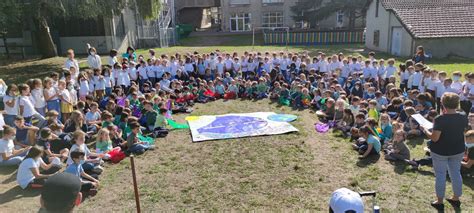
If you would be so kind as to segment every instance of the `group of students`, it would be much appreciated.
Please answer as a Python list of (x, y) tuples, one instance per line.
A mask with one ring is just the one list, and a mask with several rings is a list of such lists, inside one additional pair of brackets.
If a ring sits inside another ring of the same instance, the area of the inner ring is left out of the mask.
[[(262, 52), (227, 53), (217, 50), (210, 53), (193, 53), (156, 56), (154, 49), (149, 51), (149, 56), (137, 55), (132, 47), (118, 60), (116, 50), (111, 50), (106, 65), (102, 65), (102, 60), (95, 48), (88, 46), (88, 68), (81, 71), (73, 50), (68, 50), (68, 58), (61, 74), (54, 72), (44, 79), (32, 79), (23, 84), (0, 85), (0, 92), (4, 105), (4, 118), (3, 135), (0, 141), (0, 165), (19, 165), (17, 180), (22, 188), (41, 186), (44, 179), (61, 170), (63, 163), (67, 164), (66, 171), (82, 178), (84, 192), (94, 194), (99, 183), (98, 177), (103, 170), (101, 166), (105, 160), (113, 159), (117, 153), (140, 154), (154, 147), (154, 138), (167, 136), (168, 125), (173, 113), (190, 113), (195, 102), (205, 103), (219, 99), (260, 99), (269, 98), (273, 101), (296, 108), (310, 108), (317, 111), (321, 120), (328, 123), (354, 141), (353, 147), (359, 152), (361, 159), (384, 151), (386, 160), (401, 160), (417, 166), (422, 163), (410, 159), (410, 152), (405, 143), (405, 138), (422, 137), (424, 133), (417, 122), (410, 116), (419, 113), (432, 122), (442, 109), (441, 97), (448, 91), (460, 95), (462, 112), (469, 115), (470, 125), (474, 127), (474, 116), (470, 113), (474, 95), (474, 72), (463, 75), (455, 71), (450, 78), (446, 72), (431, 69), (418, 59), (408, 60), (396, 68), (394, 59), (378, 60), (372, 51), (365, 60), (360, 56), (346, 56), (341, 53), (329, 56), (321, 52), (312, 58), (308, 53)], [(469, 168), (474, 164), (473, 138), (469, 137), (463, 166)], [(397, 75), (401, 81), (397, 86)]]

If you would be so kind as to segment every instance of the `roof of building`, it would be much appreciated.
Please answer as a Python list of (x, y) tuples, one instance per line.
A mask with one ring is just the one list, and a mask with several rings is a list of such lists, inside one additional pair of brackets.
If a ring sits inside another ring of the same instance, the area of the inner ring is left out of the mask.
[(395, 14), (411, 35), (416, 38), (436, 38), (459, 37), (474, 37), (474, 11), (474, 0), (381, 0), (382, 5), (385, 9), (394, 11)]

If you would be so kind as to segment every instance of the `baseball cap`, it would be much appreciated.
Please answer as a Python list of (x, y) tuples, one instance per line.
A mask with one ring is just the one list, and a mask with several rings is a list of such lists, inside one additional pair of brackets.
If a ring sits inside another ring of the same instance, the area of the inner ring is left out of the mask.
[(74, 204), (75, 201), (81, 188), (81, 183), (80, 178), (74, 175), (67, 173), (58, 173), (48, 178), (45, 183), (42, 189), (41, 198), (43, 200), (44, 206), (48, 211), (62, 210)]
[(333, 192), (332, 195), (330, 202), (330, 208), (336, 213), (343, 213), (347, 211), (352, 211), (358, 213), (363, 213), (364, 211), (364, 206), (363, 201), (360, 195), (357, 193), (349, 189), (345, 188), (340, 188)]

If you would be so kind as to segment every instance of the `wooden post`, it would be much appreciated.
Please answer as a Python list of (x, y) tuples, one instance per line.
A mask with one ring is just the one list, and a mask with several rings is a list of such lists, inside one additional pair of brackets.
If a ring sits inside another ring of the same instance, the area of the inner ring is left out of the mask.
[(135, 168), (134, 161), (134, 155), (130, 155), (131, 166), (132, 172), (133, 184), (135, 197), (137, 213), (141, 213), (140, 204), (138, 188), (137, 184)]

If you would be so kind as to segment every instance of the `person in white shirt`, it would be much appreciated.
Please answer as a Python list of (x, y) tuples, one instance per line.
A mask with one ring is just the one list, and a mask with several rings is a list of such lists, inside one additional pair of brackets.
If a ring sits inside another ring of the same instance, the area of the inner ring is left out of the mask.
[(85, 76), (84, 74), (80, 76), (79, 81), (79, 98), (81, 101), (85, 101), (86, 99), (86, 97), (89, 93), (89, 84), (88, 80)]
[(144, 86), (143, 85), (147, 80), (148, 82), (148, 77), (147, 73), (146, 64), (144, 61), (140, 61), (140, 67), (138, 68), (138, 72), (140, 80), (140, 86)]
[(386, 82), (388, 82), (388, 79), (393, 76), (395, 75), (396, 71), (396, 67), (394, 65), (395, 61), (392, 57), (391, 59), (389, 59), (387, 63), (388, 65), (385, 70), (385, 74), (384, 78), (386, 79)]
[(39, 122), (42, 122), (46, 119), (36, 111), (32, 102), (31, 97), (30, 90), (29, 86), (25, 84), (22, 84), (18, 86), (18, 88), (20, 93), (19, 106), (19, 114), (24, 117), (27, 123), (31, 123), (32, 119), (35, 118), (39, 120)]
[(385, 75), (386, 71), (385, 62), (382, 58), (379, 62), (379, 67), (377, 68), (378, 72), (377, 70), (378, 79), (385, 79)]
[(341, 63), (338, 59), (338, 56), (337, 55), (333, 55), (331, 58), (331, 61), (329, 65), (329, 70), (332, 74), (333, 73), (337, 70), (335, 69), (341, 69), (342, 67)]
[(372, 66), (369, 68), (370, 72), (370, 78), (376, 80), (374, 81), (378, 81), (378, 63), (376, 60), (372, 62)]
[(108, 65), (112, 68), (117, 62), (118, 64), (118, 60), (117, 57), (118, 51), (114, 49), (112, 49), (111, 51), (110, 49), (108, 60)]
[(341, 70), (341, 75), (342, 81), (340, 82), (346, 82), (346, 81), (351, 74), (351, 70), (347, 59), (343, 59), (343, 66)]
[(102, 64), (101, 59), (101, 58), (97, 53), (96, 49), (94, 47), (90, 47), (89, 43), (88, 45), (87, 43), (88, 47), (88, 56), (87, 60), (89, 67), (89, 68), (94, 69), (101, 69)]
[(318, 63), (319, 71), (319, 72), (323, 74), (329, 72), (328, 63), (326, 59), (324, 53), (323, 55), (322, 53), (321, 58)]
[(112, 88), (115, 84), (114, 79), (111, 75), (110, 69), (108, 68), (104, 68), (102, 72), (102, 74), (105, 84), (105, 93), (108, 97), (111, 94), (112, 90)]
[(27, 147), (19, 149), (15, 149), (13, 141), (14, 137), (15, 139), (16, 132), (15, 128), (14, 128), (7, 125), (3, 126), (3, 136), (0, 140), (0, 167), (3, 166), (16, 166), (20, 164), (23, 160), (27, 152), (30, 148), (31, 147)]
[(217, 59), (216, 66), (217, 72), (217, 76), (222, 78), (224, 75), (225, 69), (225, 65), (223, 61), (221, 56), (220, 55)]
[(225, 68), (225, 72), (232, 72), (232, 67), (233, 61), (230, 56), (230, 54), (226, 54), (226, 59), (224, 61)]
[(368, 82), (371, 76), (371, 71), (370, 62), (371, 64), (370, 60), (366, 60), (365, 63), (365, 65), (363, 69), (362, 70), (363, 77), (366, 83), (367, 82)]
[(79, 75), (80, 69), (78, 61), (74, 58), (75, 56), (74, 51), (71, 49), (70, 48), (67, 52), (68, 58), (65, 63), (64, 66), (67, 71), (68, 69), (71, 74), (72, 79), (77, 80)]
[(6, 94), (3, 99), (4, 107), (5, 107), (4, 112), (4, 121), (6, 125), (13, 126), (14, 124), (14, 120), (15, 118), (18, 114), (18, 99), (19, 99), (17, 95), (18, 91), (18, 87), (15, 84), (11, 84), (8, 88), (6, 92)]
[(163, 76), (163, 79), (159, 82), (160, 86), (160, 89), (168, 92), (172, 92), (172, 89), (170, 87), (171, 81), (170, 83), (169, 77), (169, 73), (165, 73)]
[(239, 58), (235, 57), (237, 58), (234, 58), (234, 61), (232, 65), (232, 70), (233, 76), (238, 76), (238, 75), (241, 71), (241, 62), (240, 64)]
[(137, 82), (138, 84), (138, 72), (135, 66), (136, 64), (135, 62), (131, 61), (129, 64), (127, 71), (129, 75), (131, 81)]
[[(41, 186), (45, 183), (45, 179), (51, 176), (60, 170), (62, 166), (51, 163), (49, 164), (44, 163), (41, 157), (43, 154), (43, 149), (37, 146), (32, 146), (24, 159), (19, 166), (16, 178), (19, 186), (23, 189), (30, 187), (36, 188)], [(40, 168), (43, 169), (40, 173)]]
[(441, 98), (443, 94), (444, 94), (446, 89), (445, 88), (444, 83), (446, 79), (447, 75), (447, 73), (443, 71), (440, 71), (438, 75), (438, 81), (435, 81), (435, 85), (434, 87), (435, 91), (435, 95), (436, 101), (437, 111), (440, 112), (441, 108)]
[(152, 61), (149, 59), (148, 58), (147, 63), (146, 70), (148, 78), (148, 79), (152, 84), (153, 86), (156, 82), (155, 67), (156, 64), (154, 63), (159, 63), (159, 61)]
[(100, 70), (96, 69), (95, 71), (94, 69), (94, 80), (95, 88), (94, 86), (96, 97), (97, 95), (98, 100), (102, 100), (102, 99), (104, 96), (106, 87), (106, 83), (103, 75), (101, 75)]
[(42, 83), (40, 79), (34, 79), (33, 82), (33, 89), (31, 92), (31, 97), (33, 101), (34, 107), (37, 112), (43, 116), (45, 116), (46, 112), (46, 102), (44, 97), (44, 93)]

